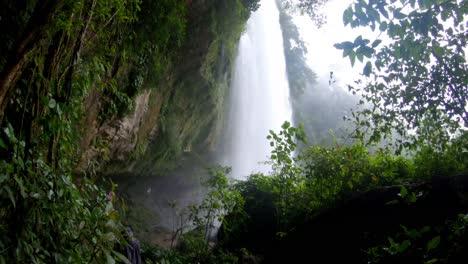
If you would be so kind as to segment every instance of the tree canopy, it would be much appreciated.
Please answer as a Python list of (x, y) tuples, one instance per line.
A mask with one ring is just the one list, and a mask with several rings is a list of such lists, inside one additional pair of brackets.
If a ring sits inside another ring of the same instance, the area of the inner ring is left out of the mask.
[[(366, 63), (362, 73), (368, 78), (363, 86), (360, 82), (355, 86), (349, 86), (350, 90), (361, 93), (365, 99), (360, 102), (372, 106), (357, 113), (354, 118), (360, 128), (371, 128), (370, 141), (377, 141), (389, 134), (396, 133), (405, 140), (397, 140), (398, 148), (414, 146), (416, 142), (425, 142), (442, 148), (450, 137), (465, 132), (468, 125), (467, 103), (468, 93), (467, 66), (465, 52), (467, 40), (467, 26), (466, 15), (468, 11), (468, 1), (446, 0), (442, 1), (432, 0), (372, 0), (368, 1), (357, 0), (343, 12), (343, 24), (353, 27), (368, 27), (374, 31), (380, 31), (379, 36), (373, 40), (360, 36), (351, 41), (347, 41), (334, 45), (338, 49), (343, 50), (343, 56), (349, 58), (352, 65), (358, 60)], [(358, 136), (363, 135), (359, 132), (365, 129), (358, 129)]]
[(285, 8), (293, 11), (294, 12), (299, 12), (302, 14), (306, 14), (319, 26), (325, 23), (325, 14), (321, 13), (320, 9), (324, 4), (328, 2), (328, 0), (283, 0), (281, 1)]

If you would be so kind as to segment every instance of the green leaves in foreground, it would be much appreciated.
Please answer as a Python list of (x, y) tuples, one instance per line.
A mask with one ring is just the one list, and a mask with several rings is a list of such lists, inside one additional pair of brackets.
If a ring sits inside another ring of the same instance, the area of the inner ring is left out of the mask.
[(343, 12), (343, 23), (352, 27), (367, 27), (374, 31), (378, 31), (374, 40), (357, 36), (354, 41), (345, 41), (334, 45), (338, 49), (343, 50), (343, 57), (349, 57), (352, 66), (357, 59), (365, 64), (362, 72), (364, 76), (369, 77), (364, 85), (348, 86), (351, 91), (363, 95), (362, 106), (368, 109), (358, 111), (355, 120), (359, 132), (370, 131), (370, 141), (380, 139), (382, 135), (396, 135), (404, 140), (395, 143), (400, 149), (412, 147), (420, 141), (438, 148), (446, 148), (450, 136), (464, 131), (468, 124), (467, 104), (468, 100), (468, 83), (465, 50), (468, 39), (465, 27), (466, 17), (468, 10), (464, 1), (455, 1), (405, 0), (397, 1), (381, 0), (371, 1), (357, 0)]

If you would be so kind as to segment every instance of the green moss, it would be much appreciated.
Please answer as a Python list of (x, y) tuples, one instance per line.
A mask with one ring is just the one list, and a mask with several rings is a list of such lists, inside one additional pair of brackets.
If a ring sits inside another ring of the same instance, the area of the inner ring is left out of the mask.
[(154, 211), (142, 206), (138, 206), (137, 204), (130, 204), (126, 212), (125, 211), (124, 219), (127, 225), (131, 226), (137, 236), (142, 240), (147, 241), (149, 236), (152, 231), (152, 227), (156, 225), (159, 221), (159, 217)]

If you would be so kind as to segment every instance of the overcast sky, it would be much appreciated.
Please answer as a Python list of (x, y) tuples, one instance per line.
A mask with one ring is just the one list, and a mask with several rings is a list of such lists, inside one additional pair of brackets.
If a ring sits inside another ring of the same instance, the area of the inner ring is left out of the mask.
[(357, 59), (355, 66), (352, 68), (348, 57), (343, 59), (341, 50), (337, 50), (333, 45), (338, 42), (347, 41), (353, 41), (357, 36), (362, 35), (372, 39), (372, 36), (376, 36), (378, 32), (373, 32), (367, 28), (358, 28), (344, 27), (342, 17), (343, 12), (352, 2), (352, 0), (330, 0), (323, 10), (327, 17), (326, 24), (319, 29), (315, 25), (307, 16), (296, 17), (295, 21), (300, 31), (302, 39), (308, 44), (308, 63), (313, 71), (319, 76), (319, 82), (328, 83), (330, 71), (333, 71), (337, 81), (337, 85), (345, 88), (345, 84), (350, 84), (355, 80), (359, 78), (364, 66)]

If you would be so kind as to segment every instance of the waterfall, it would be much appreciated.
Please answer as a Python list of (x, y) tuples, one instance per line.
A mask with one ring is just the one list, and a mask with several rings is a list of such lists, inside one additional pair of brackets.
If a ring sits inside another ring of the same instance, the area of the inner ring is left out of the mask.
[(278, 131), (285, 120), (290, 121), (292, 113), (289, 98), (289, 91), (281, 29), (279, 21), (279, 12), (275, 0), (261, 0), (259, 9), (253, 13), (247, 23), (246, 31), (241, 37), (236, 60), (231, 89), (228, 132), (226, 163), (232, 167), (232, 176), (237, 179), (242, 179), (253, 172), (269, 173), (270, 168), (267, 164), (259, 164), (259, 162), (267, 161), (271, 148), (266, 138), (269, 130)]

